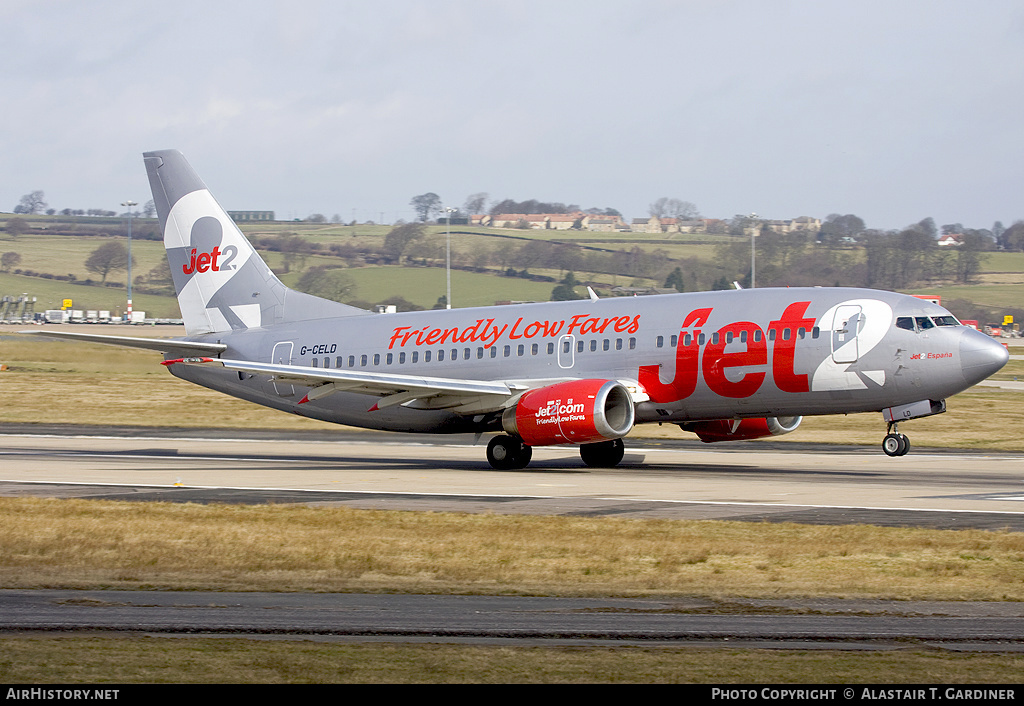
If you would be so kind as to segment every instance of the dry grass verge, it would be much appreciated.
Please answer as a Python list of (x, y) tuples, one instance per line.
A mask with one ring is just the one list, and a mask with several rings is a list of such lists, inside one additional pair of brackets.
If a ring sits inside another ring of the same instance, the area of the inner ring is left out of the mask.
[(288, 505), (237, 506), (0, 497), (0, 586), (11, 588), (81, 588), (523, 594), (575, 596), (817, 596), (960, 600), (1024, 600), (1024, 533), (972, 530), (950, 531), (864, 526), (822, 526), (734, 522), (480, 515), (359, 510)]
[(323, 644), (306, 641), (258, 641), (241, 639), (76, 637), (41, 638), (0, 638), (0, 681), (9, 684), (305, 683), (572, 683), (855, 684), (980, 684), (1017, 683), (1024, 666), (1024, 656), (1004, 654), (953, 654), (919, 649), (876, 652), (744, 650), (676, 648), (515, 648), (447, 645)]

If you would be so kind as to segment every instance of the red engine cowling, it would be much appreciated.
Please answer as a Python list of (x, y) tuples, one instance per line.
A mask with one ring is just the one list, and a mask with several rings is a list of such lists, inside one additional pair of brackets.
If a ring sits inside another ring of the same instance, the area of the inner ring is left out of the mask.
[(694, 432), (704, 442), (709, 443), (721, 441), (746, 440), (771, 436), (776, 436), (789, 433), (797, 429), (802, 420), (802, 416), (786, 417), (751, 418), (739, 420), (724, 419), (690, 423), (680, 425), (684, 430)]
[(515, 406), (504, 410), (501, 423), (508, 433), (518, 435), (530, 446), (589, 443), (616, 439), (626, 435), (634, 425), (634, 407), (630, 393), (623, 384), (612, 380), (584, 379), (560, 383), (528, 391), (521, 396)]

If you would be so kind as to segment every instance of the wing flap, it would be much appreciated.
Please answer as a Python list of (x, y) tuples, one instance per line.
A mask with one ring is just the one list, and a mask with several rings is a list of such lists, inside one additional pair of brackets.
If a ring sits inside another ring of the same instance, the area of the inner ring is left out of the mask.
[(485, 398), (489, 410), (501, 409), (507, 400), (521, 391), (518, 386), (500, 382), (319, 368), (202, 357), (198, 358), (183, 358), (165, 361), (165, 365), (183, 364), (194, 365), (218, 364), (227, 369), (254, 374), (272, 375), (275, 380), (311, 387), (303, 403), (316, 400), (338, 391), (358, 392), (381, 397), (373, 409), (380, 409), (400, 404), (426, 408), (432, 407), (428, 401), (434, 398), (444, 398), (444, 407), (455, 407), (472, 403), (475, 410)]

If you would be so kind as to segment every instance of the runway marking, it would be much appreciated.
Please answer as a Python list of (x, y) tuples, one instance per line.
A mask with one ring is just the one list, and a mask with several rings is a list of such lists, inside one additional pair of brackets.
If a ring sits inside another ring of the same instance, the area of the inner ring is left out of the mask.
[[(175, 490), (229, 490), (323, 494), (384, 495), (418, 497), (444, 497), (513, 500), (535, 500), (556, 499), (564, 496), (516, 494), (512, 495), (475, 493), (398, 491), (394, 490), (361, 490), (355, 489), (335, 490), (277, 487), (219, 486), (158, 484), (18, 480), (0, 479), (0, 483), (14, 483), (50, 485), (168, 489)], [(901, 507), (809, 504), (739, 501), (721, 501), (627, 498), (620, 496), (587, 496), (593, 500), (623, 502), (671, 504), (670, 505), (731, 506), (759, 508), (892, 511), (905, 512), (1000, 515), (1024, 515), (1024, 511), (986, 510), (969, 510)], [(991, 500), (1017, 499), (1024, 501), (1024, 497), (992, 497)]]

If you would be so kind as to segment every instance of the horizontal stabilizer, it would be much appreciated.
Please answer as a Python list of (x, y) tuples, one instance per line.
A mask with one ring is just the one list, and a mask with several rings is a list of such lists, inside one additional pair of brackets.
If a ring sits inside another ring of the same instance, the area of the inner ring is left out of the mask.
[(31, 330), (26, 330), (21, 333), (58, 338), (69, 340), (108, 344), (164, 352), (203, 352), (209, 354), (218, 354), (226, 350), (227, 346), (223, 344), (191, 341), (179, 339), (164, 339), (106, 335), (85, 333), (75, 333), (59, 331)]

